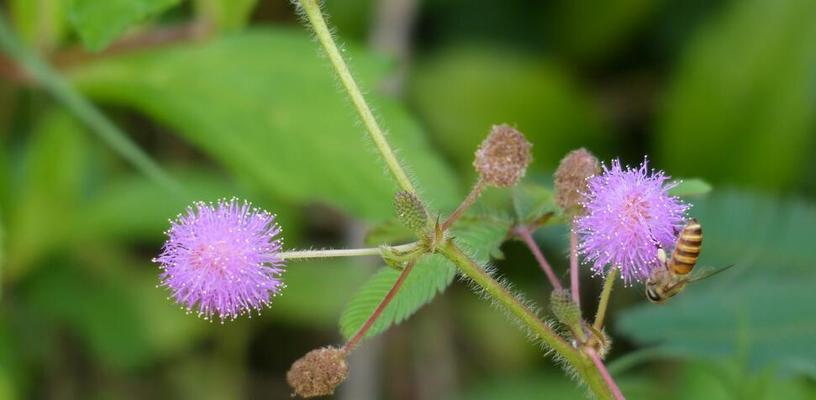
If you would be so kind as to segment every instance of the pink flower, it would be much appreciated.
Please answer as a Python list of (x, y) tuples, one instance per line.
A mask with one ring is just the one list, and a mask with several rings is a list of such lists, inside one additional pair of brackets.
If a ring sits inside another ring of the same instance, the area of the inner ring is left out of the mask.
[(178, 216), (167, 233), (168, 237), (159, 256), (153, 260), (161, 266), (161, 285), (169, 289), (173, 298), (189, 312), (193, 311), (206, 320), (212, 320), (215, 315), (223, 321), (269, 305), (270, 297), (277, 295), (285, 286), (280, 277), (283, 272), (283, 261), (278, 257), (283, 241), (277, 237), (281, 230), (275, 222), (275, 216), (257, 208), (252, 208), (250, 203), (233, 198), (229, 201), (221, 200), (216, 204), (199, 202), (188, 208), (186, 214)]
[(619, 160), (613, 160), (610, 169), (603, 165), (603, 173), (589, 178), (587, 191), (582, 202), (587, 214), (576, 219), (574, 228), (581, 239), (579, 249), (584, 258), (592, 263), (592, 271), (596, 274), (605, 273), (607, 266), (619, 269), (626, 284), (647, 279), (651, 271), (660, 266), (657, 256), (658, 248), (668, 249), (674, 246), (678, 230), (682, 227), (689, 206), (675, 197), (668, 195), (668, 190), (675, 185), (666, 183), (668, 177), (661, 171), (647, 171), (647, 159), (636, 169), (630, 168), (622, 169)]

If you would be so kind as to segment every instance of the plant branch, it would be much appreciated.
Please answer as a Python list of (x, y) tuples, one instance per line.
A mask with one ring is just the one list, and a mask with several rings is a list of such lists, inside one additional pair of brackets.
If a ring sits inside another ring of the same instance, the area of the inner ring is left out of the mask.
[(600, 374), (605, 382), (607, 386), (614, 396), (615, 400), (626, 400), (622, 393), (620, 389), (608, 371), (597, 353), (594, 349), (588, 348), (586, 352), (593, 362), (597, 370)]
[(561, 290), (563, 289), (562, 284), (555, 274), (552, 268), (545, 258), (538, 245), (535, 241), (531, 233), (529, 228), (523, 225), (519, 225), (515, 230), (516, 233), (528, 247), (534, 256), (543, 271), (548, 278), (554, 289)]
[(369, 330), (380, 316), (396, 295), (400, 289), (407, 277), (411, 272), (417, 260), (416, 258), (407, 262), (404, 268), (398, 277), (397, 281), (393, 285), (374, 311), (348, 342), (343, 346), (342, 351), (347, 354), (354, 350), (359, 343), (366, 335)]
[(617, 274), (617, 268), (612, 267), (606, 277), (600, 297), (600, 300), (593, 326), (596, 330), (600, 331), (603, 326), (606, 312), (610, 296)]
[(576, 305), (580, 308), (579, 274), (578, 265), (577, 244), (577, 235), (572, 226), (570, 226), (570, 284), (572, 297)]
[[(376, 248), (341, 249), (307, 250), (296, 250), (277, 253), (279, 257), (284, 260), (322, 258), (344, 257), (367, 256), (382, 256), (382, 249), (378, 247)], [(390, 249), (400, 252), (405, 252), (416, 248), (416, 242), (403, 245), (390, 247)]]
[(443, 222), (440, 229), (444, 232), (454, 224), (465, 212), (469, 207), (473, 205), (478, 198), (485, 187), (485, 181), (480, 177), (468, 195), (452, 214)]
[(406, 191), (416, 193), (410, 180), (400, 164), (388, 143), (383, 132), (353, 77), (336, 44), (328, 27), (316, 0), (300, 0), (298, 1), (319, 41), (330, 60), (333, 67), (345, 89), (350, 97), (355, 108), (391, 173), (401, 188)]
[(561, 356), (566, 362), (574, 367), (576, 371), (599, 399), (612, 399), (614, 395), (597, 369), (592, 366), (587, 358), (582, 355), (536, 315), (532, 310), (517, 299), (507, 288), (502, 285), (480, 266), (471, 259), (449, 239), (444, 245), (439, 248), (439, 252), (456, 265), (460, 272), (484, 290), (485, 294), (512, 314), (537, 338)]
[(31, 51), (21, 44), (9, 27), (1, 10), (0, 12), (0, 47), (7, 54), (62, 105), (72, 112), (74, 116), (87, 125), (92, 131), (135, 167), (152, 179), (176, 194), (183, 193), (182, 186), (168, 175), (121, 130), (90, 102), (80, 94), (61, 76)]

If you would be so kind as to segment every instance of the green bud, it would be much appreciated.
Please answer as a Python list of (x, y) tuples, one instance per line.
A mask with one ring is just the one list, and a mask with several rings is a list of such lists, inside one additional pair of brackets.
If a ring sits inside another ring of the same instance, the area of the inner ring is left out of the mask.
[(550, 298), (550, 308), (553, 313), (560, 322), (572, 328), (575, 327), (580, 327), (582, 318), (581, 312), (579, 308), (572, 298), (570, 291), (565, 289), (558, 289), (552, 291)]
[(401, 223), (412, 231), (417, 232), (421, 231), (427, 226), (428, 220), (428, 215), (424, 206), (418, 197), (413, 193), (405, 191), (401, 191), (396, 193), (394, 201), (396, 214)]

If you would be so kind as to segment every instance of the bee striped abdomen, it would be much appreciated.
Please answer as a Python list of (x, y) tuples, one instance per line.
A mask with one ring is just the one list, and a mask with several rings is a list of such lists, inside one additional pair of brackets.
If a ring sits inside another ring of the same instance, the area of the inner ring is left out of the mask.
[(701, 247), (702, 239), (702, 227), (696, 219), (691, 219), (682, 230), (679, 235), (676, 245), (668, 264), (670, 270), (674, 273), (680, 275), (685, 275), (691, 272), (697, 262)]

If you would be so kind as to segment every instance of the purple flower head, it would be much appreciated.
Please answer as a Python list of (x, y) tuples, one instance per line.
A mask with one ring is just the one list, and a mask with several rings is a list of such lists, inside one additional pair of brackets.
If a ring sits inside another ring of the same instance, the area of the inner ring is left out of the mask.
[(668, 191), (675, 185), (665, 182), (670, 178), (661, 171), (648, 171), (646, 159), (637, 169), (628, 167), (622, 170), (619, 160), (613, 160), (610, 168), (604, 165), (602, 174), (588, 178), (588, 189), (582, 202), (587, 214), (576, 219), (574, 228), (581, 239), (579, 250), (586, 259), (593, 263), (592, 269), (595, 274), (603, 274), (607, 266), (619, 268), (626, 284), (647, 279), (651, 271), (659, 266), (657, 255), (658, 246), (667, 249), (673, 246), (677, 236), (677, 230), (682, 227), (689, 206), (675, 197), (668, 195)]
[(283, 272), (283, 261), (278, 255), (282, 246), (282, 239), (276, 237), (282, 230), (275, 222), (275, 216), (265, 211), (252, 207), (250, 203), (233, 198), (229, 201), (221, 200), (216, 204), (197, 202), (173, 222), (167, 233), (168, 237), (159, 256), (153, 260), (161, 266), (161, 286), (167, 287), (175, 300), (190, 312), (195, 308), (198, 316), (211, 321), (215, 315), (222, 321), (235, 318), (254, 309), (258, 311), (269, 304), (271, 296), (277, 295), (285, 286), (280, 277)]

